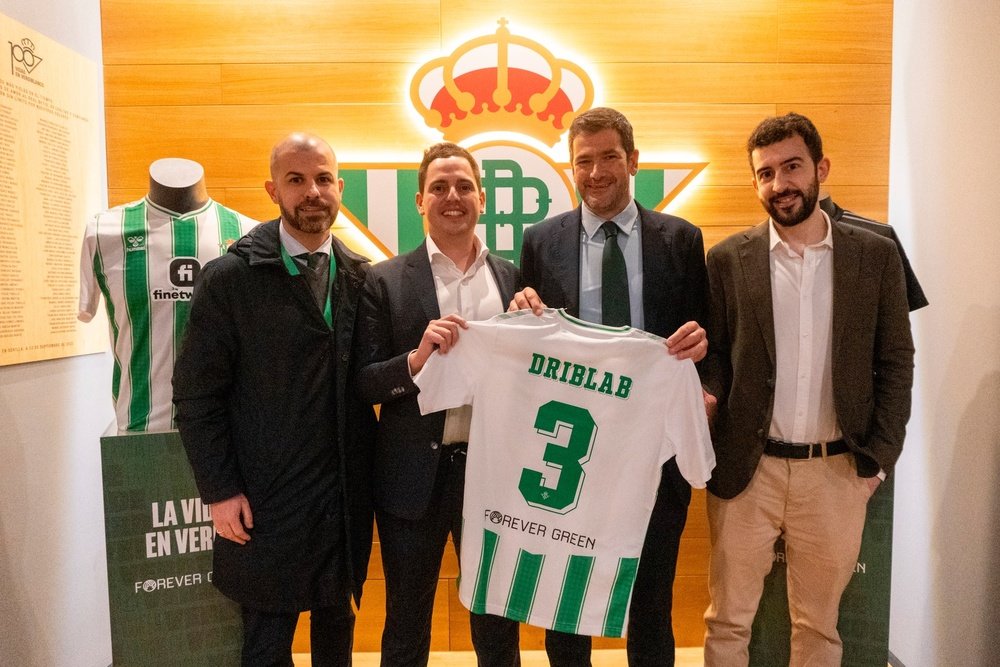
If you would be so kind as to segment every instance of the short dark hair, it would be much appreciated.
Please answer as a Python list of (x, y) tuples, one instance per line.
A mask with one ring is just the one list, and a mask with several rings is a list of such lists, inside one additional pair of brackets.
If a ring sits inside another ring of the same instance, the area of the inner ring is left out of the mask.
[(751, 134), (747, 142), (747, 154), (752, 172), (754, 168), (752, 154), (755, 149), (765, 147), (797, 135), (802, 138), (809, 152), (814, 164), (818, 164), (824, 156), (822, 142), (819, 132), (811, 121), (806, 116), (791, 112), (782, 116), (769, 117), (760, 123)]
[(427, 173), (430, 163), (437, 159), (456, 157), (461, 157), (468, 160), (473, 172), (477, 189), (482, 190), (480, 167), (474, 156), (466, 149), (456, 144), (449, 142), (441, 142), (431, 146), (425, 150), (418, 171), (418, 190), (423, 193)]
[(570, 127), (568, 138), (570, 155), (572, 160), (574, 139), (581, 134), (592, 134), (607, 129), (614, 129), (618, 134), (623, 148), (627, 156), (631, 155), (635, 149), (633, 129), (627, 118), (620, 112), (614, 109), (606, 107), (595, 107), (581, 114), (574, 119)]

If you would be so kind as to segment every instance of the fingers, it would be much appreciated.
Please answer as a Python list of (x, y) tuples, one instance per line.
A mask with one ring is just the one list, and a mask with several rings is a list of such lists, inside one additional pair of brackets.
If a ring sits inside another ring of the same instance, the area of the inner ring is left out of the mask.
[(691, 359), (696, 362), (700, 361), (707, 355), (708, 344), (706, 331), (697, 322), (691, 321), (684, 324), (665, 341), (669, 353), (680, 359)]
[(243, 493), (239, 495), (210, 505), (213, 522), (217, 534), (221, 537), (242, 545), (251, 539), (248, 529), (253, 527), (252, 513), (248, 501)]
[(444, 355), (457, 343), (461, 329), (469, 328), (465, 319), (456, 314), (452, 314), (442, 318), (431, 321), (425, 330), (423, 337), (427, 343), (440, 350)]
[(444, 355), (457, 343), (460, 330), (468, 328), (467, 320), (454, 313), (429, 322), (422, 336), (417, 349), (409, 353), (407, 360), (411, 376), (419, 373), (434, 350), (438, 349)]
[(703, 400), (707, 419), (710, 424), (713, 422), (717, 412), (717, 398), (703, 389)]
[(520, 291), (515, 293), (507, 311), (513, 311), (526, 309), (530, 309), (536, 315), (541, 315), (544, 308), (546, 307), (537, 293), (533, 288), (527, 287)]

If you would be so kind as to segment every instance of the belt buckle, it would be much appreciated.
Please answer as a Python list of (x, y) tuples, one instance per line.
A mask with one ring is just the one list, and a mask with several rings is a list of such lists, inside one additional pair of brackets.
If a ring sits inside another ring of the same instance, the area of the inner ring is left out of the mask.
[(817, 443), (820, 448), (820, 454), (823, 459), (827, 459), (827, 447), (828, 443), (824, 441), (824, 442)]

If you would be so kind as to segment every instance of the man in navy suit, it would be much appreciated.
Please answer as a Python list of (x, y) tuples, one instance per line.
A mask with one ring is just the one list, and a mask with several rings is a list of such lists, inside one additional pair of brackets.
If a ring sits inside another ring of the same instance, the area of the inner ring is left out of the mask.
[[(667, 338), (667, 352), (699, 362), (707, 352), (706, 332), (700, 325), (707, 302), (707, 282), (702, 235), (698, 228), (681, 218), (650, 211), (640, 206), (631, 196), (630, 181), (639, 168), (631, 124), (618, 110), (596, 107), (575, 118), (569, 132), (569, 146), (575, 184), (582, 198), (582, 206), (527, 228), (522, 245), (521, 268), (524, 290), (516, 294), (510, 309), (529, 308), (539, 312), (542, 305), (565, 308), (571, 315), (597, 323), (627, 324)], [(663, 467), (661, 483), (641, 556), (631, 604), (626, 655), (630, 666), (674, 665), (674, 641), (671, 624), (672, 590), (681, 533), (685, 524), (691, 491), (672, 458)], [(623, 293), (628, 321), (606, 321), (602, 262), (607, 238), (617, 241), (626, 270), (627, 296)], [(591, 637), (546, 631), (546, 650), (553, 667), (590, 665)]]
[[(376, 451), (375, 476), (376, 517), (387, 591), (386, 620), (381, 649), (383, 666), (427, 665), (430, 644), (432, 612), (442, 558), (449, 532), (457, 551), (460, 546), (466, 451), (471, 413), (469, 406), (421, 416), (417, 402), (418, 389), (412, 380), (436, 348), (445, 353), (455, 344), (467, 320), (483, 320), (503, 312), (517, 285), (518, 271), (511, 262), (492, 255), (475, 234), (476, 223), (486, 204), (478, 163), (466, 150), (452, 143), (439, 143), (426, 151), (418, 172), (417, 207), (426, 220), (429, 236), (416, 250), (375, 265), (368, 276), (360, 312), (359, 390), (364, 400), (381, 405)], [(519, 664), (517, 622), (495, 616), (471, 614), (472, 639), (481, 666), (508, 667)]]

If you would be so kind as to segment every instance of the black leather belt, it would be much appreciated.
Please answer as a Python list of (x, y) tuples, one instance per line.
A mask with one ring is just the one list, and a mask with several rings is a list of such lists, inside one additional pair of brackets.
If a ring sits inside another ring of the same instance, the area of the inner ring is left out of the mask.
[(849, 448), (843, 439), (822, 443), (790, 443), (767, 438), (764, 449), (764, 453), (771, 456), (790, 459), (810, 459), (816, 457), (832, 456), (848, 452)]

